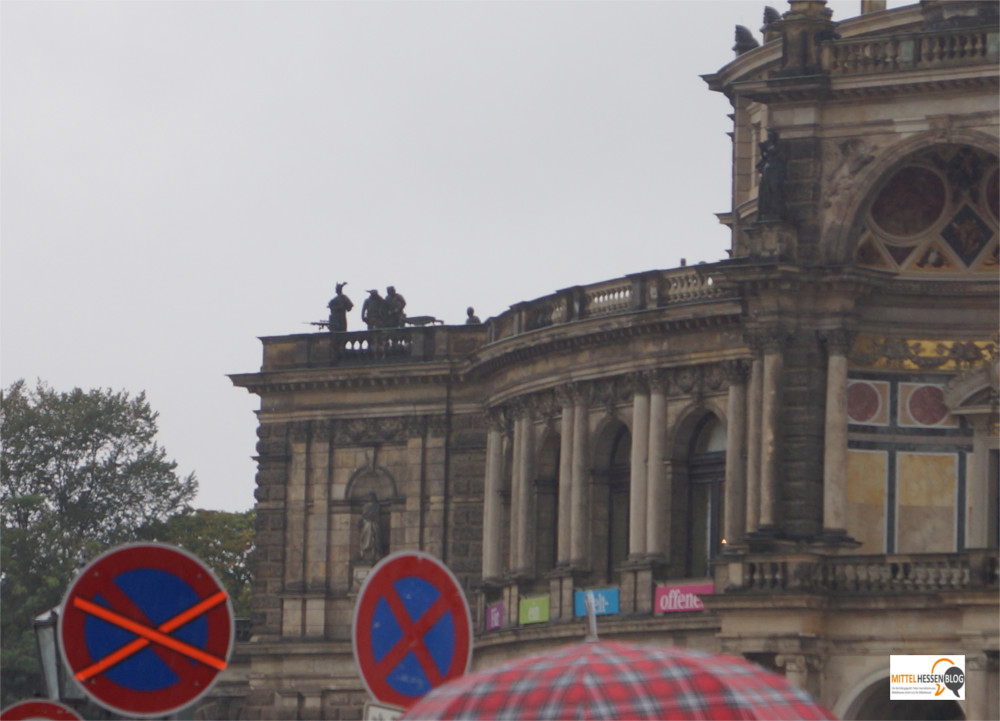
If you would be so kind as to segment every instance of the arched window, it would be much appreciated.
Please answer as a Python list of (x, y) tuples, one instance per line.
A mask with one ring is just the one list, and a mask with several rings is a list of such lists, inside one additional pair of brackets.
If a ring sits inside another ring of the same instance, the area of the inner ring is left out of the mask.
[(721, 532), (723, 517), (723, 484), (725, 476), (725, 459), (726, 437), (724, 424), (713, 415), (709, 415), (700, 421), (693, 434), (687, 463), (688, 491), (687, 516), (688, 538), (686, 558), (686, 576), (699, 577), (710, 575), (710, 561), (718, 554), (722, 538)]
[(558, 532), (560, 436), (552, 432), (546, 438), (541, 447), (537, 461), (537, 475), (534, 488), (535, 498), (535, 576), (541, 576), (553, 568), (556, 563)]
[(631, 433), (623, 423), (616, 421), (605, 428), (598, 438), (595, 455), (596, 463), (591, 496), (592, 520), (592, 566), (595, 582), (613, 583), (615, 567), (625, 562), (628, 554)]

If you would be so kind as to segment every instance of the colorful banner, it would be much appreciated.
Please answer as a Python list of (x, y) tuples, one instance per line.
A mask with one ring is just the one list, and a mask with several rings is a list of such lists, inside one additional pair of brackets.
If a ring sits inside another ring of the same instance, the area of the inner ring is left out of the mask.
[(499, 601), (489, 605), (485, 609), (486, 617), (485, 630), (490, 631), (500, 629), (503, 625), (503, 602)]
[(519, 602), (519, 624), (523, 625), (548, 621), (550, 617), (550, 603), (548, 595), (543, 597), (529, 598), (524, 599)]
[(704, 610), (704, 606), (699, 596), (714, 594), (714, 585), (710, 582), (700, 584), (670, 585), (657, 586), (655, 600), (655, 613), (691, 612)]
[(619, 588), (610, 588), (608, 589), (597, 589), (586, 591), (576, 591), (574, 595), (574, 615), (578, 617), (587, 615), (586, 604), (586, 597), (587, 593), (593, 594), (595, 615), (611, 615), (619, 613), (620, 608), (619, 603)]

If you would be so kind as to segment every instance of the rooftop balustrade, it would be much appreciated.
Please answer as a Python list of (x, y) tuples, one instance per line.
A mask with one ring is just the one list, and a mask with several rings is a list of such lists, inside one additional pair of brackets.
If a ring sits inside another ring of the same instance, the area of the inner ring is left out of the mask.
[(575, 286), (535, 300), (519, 303), (481, 325), (438, 325), (343, 332), (322, 332), (264, 338), (264, 371), (338, 366), (445, 361), (466, 357), (481, 347), (545, 328), (592, 319), (691, 304), (706, 303), (735, 297), (734, 291), (722, 288), (716, 280), (721, 277), (719, 264), (640, 273), (586, 286)]
[(946, 31), (875, 37), (864, 37), (830, 41), (824, 44), (822, 55), (823, 68), (833, 76), (841, 76), (914, 70), (928, 70), (959, 65), (996, 64), (1000, 50), (1000, 32), (994, 28), (966, 28)]

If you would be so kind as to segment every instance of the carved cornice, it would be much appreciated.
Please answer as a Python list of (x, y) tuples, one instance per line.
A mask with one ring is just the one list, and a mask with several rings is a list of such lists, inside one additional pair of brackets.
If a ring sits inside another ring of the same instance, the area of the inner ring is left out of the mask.
[(723, 302), (730, 305), (724, 309), (720, 307), (718, 314), (701, 317), (652, 321), (635, 325), (636, 319), (648, 311), (640, 311), (622, 316), (626, 319), (612, 327), (608, 327), (609, 318), (597, 318), (579, 322), (595, 324), (596, 330), (569, 337), (562, 335), (571, 324), (554, 325), (542, 331), (534, 331), (528, 343), (525, 334), (503, 339), (480, 351), (472, 361), (469, 373), (475, 375), (489, 375), (511, 365), (528, 361), (534, 358), (558, 353), (578, 351), (601, 345), (615, 345), (630, 339), (657, 335), (668, 336), (672, 334), (713, 329), (740, 324), (741, 310), (731, 297), (716, 301), (704, 302), (704, 306), (719, 307)]

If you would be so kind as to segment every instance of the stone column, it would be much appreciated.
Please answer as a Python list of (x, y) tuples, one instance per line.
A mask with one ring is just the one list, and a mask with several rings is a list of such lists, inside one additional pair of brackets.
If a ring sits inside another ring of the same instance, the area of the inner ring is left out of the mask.
[(775, 329), (767, 338), (764, 352), (761, 409), (760, 494), (760, 527), (774, 527), (776, 521), (778, 482), (778, 462), (782, 381), (784, 366), (783, 348), (784, 334), (780, 329)]
[(996, 682), (995, 673), (996, 667), (993, 663), (994, 678), (990, 679), (990, 659), (986, 654), (980, 651), (975, 653), (967, 654), (965, 666), (966, 680), (965, 686), (966, 698), (964, 706), (965, 717), (969, 719), (986, 719), (996, 717), (997, 710), (995, 699), (992, 705), (989, 698), (992, 693), (996, 699)]
[(629, 558), (637, 558), (646, 554), (647, 466), (650, 420), (649, 416), (650, 404), (649, 391), (643, 379), (634, 378), (633, 407), (633, 424), (631, 440), (630, 473), (629, 536)]
[(562, 404), (562, 418), (561, 422), (558, 509), (557, 565), (564, 566), (569, 565), (572, 559), (571, 548), (573, 456), (574, 426), (574, 407), (569, 393), (561, 392), (560, 397)]
[(650, 382), (649, 432), (647, 473), (646, 532), (646, 554), (665, 557), (667, 551), (671, 517), (670, 512), (671, 489), (667, 481), (664, 453), (667, 417), (665, 379), (657, 374)]
[(502, 500), (501, 496), (503, 452), (503, 441), (502, 430), (499, 418), (494, 415), (488, 415), (488, 424), (484, 489), (483, 544), (483, 579), (494, 579), (502, 576), (502, 535), (501, 531), (502, 513)]
[(587, 483), (586, 464), (589, 423), (589, 416), (584, 390), (577, 388), (574, 395), (574, 419), (572, 452), (571, 497), (571, 525), (570, 560), (573, 565), (586, 565), (588, 561), (587, 526)]
[(534, 518), (532, 498), (533, 465), (534, 445), (533, 441), (534, 425), (530, 410), (524, 409), (515, 426), (515, 477), (517, 482), (513, 492), (512, 520), (517, 519), (513, 527), (515, 532), (512, 538), (512, 571), (531, 574), (533, 567), (533, 558), (532, 539), (534, 535)]
[(823, 512), (824, 535), (842, 535), (846, 533), (846, 496), (848, 451), (847, 444), (848, 419), (847, 400), (848, 372), (847, 352), (850, 338), (846, 331), (839, 330), (824, 334), (828, 357), (826, 396), (824, 461), (823, 479), (824, 483)]
[(510, 503), (510, 529), (509, 570), (513, 571), (520, 570), (522, 563), (521, 551), (522, 545), (521, 541), (523, 516), (522, 495), (521, 488), (523, 484), (523, 465), (522, 461), (525, 419), (519, 414), (513, 421), (511, 494)]
[(725, 476), (724, 523), (723, 536), (727, 544), (741, 543), (746, 529), (746, 469), (745, 460), (747, 425), (747, 367), (744, 361), (734, 361), (726, 366), (727, 378), (729, 382), (727, 412), (728, 418)]
[(751, 369), (747, 403), (747, 427), (746, 448), (747, 452), (746, 469), (746, 513), (745, 524), (747, 533), (755, 532), (760, 525), (761, 469), (760, 463), (761, 455), (761, 448), (763, 377), (763, 360), (759, 353), (760, 345), (756, 337), (751, 337), (747, 340), (754, 354)]

